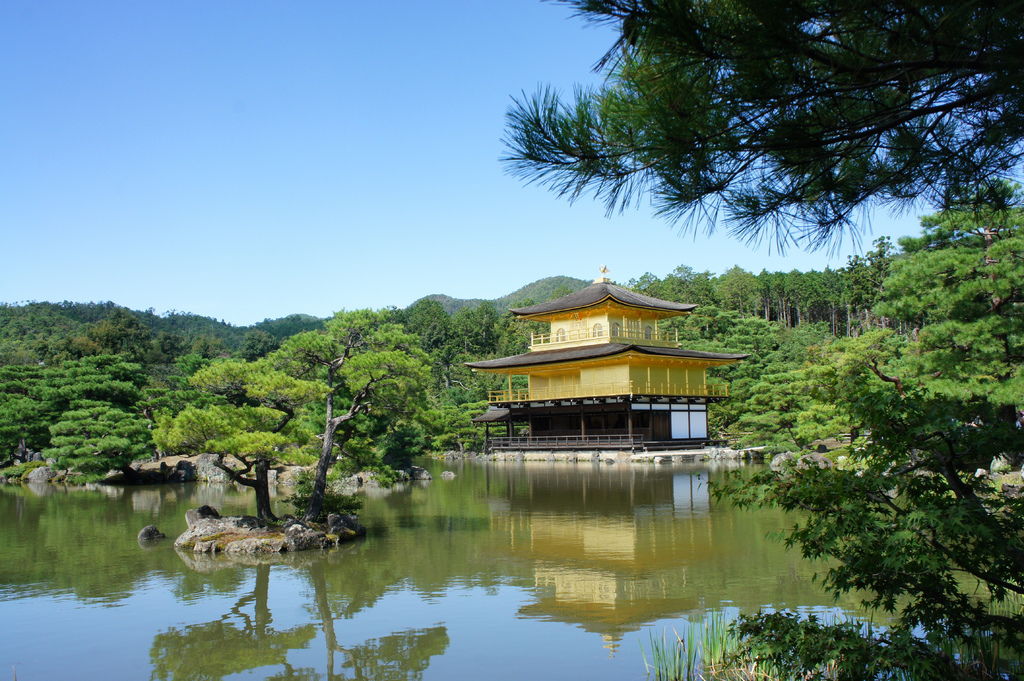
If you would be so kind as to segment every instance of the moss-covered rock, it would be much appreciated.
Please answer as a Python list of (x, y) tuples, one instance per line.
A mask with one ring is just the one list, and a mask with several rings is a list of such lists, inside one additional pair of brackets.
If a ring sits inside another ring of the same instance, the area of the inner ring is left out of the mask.
[(189, 528), (175, 540), (175, 548), (196, 553), (216, 553), (247, 554), (291, 552), (331, 548), (339, 543), (365, 534), (365, 529), (355, 520), (355, 516), (330, 516), (335, 521), (326, 527), (293, 519), (280, 526), (270, 525), (252, 516), (222, 517), (213, 508), (190, 509), (186, 514)]
[(26, 476), (34, 470), (44, 468), (50, 469), (45, 461), (30, 461), (0, 469), (0, 476), (8, 483), (19, 483), (25, 480)]

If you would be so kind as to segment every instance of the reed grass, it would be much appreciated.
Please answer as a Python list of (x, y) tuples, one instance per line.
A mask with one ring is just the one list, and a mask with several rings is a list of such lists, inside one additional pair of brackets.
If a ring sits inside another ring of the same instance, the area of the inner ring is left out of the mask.
[[(687, 623), (682, 635), (675, 628), (670, 635), (664, 631), (659, 636), (650, 632), (648, 646), (641, 645), (641, 653), (646, 672), (653, 681), (804, 681), (805, 677), (761, 659), (757, 659), (747, 651), (731, 620), (722, 611), (712, 611), (699, 621)], [(941, 641), (933, 644), (936, 653), (951, 661), (951, 669), (963, 673), (960, 678), (983, 679), (1020, 679), (1021, 667), (1016, 651), (1004, 651), (997, 640), (984, 632), (966, 641)], [(835, 616), (824, 618), (828, 624), (838, 624), (859, 628), (864, 637), (873, 638), (885, 631), (870, 622)], [(879, 681), (935, 681), (932, 677), (911, 668), (889, 670), (878, 677)], [(829, 681), (840, 678), (841, 670), (836, 660), (825, 661), (816, 669), (814, 678)]]
[(648, 676), (657, 681), (763, 681), (775, 679), (790, 679), (772, 666), (740, 657), (741, 640), (734, 630), (731, 621), (721, 612), (715, 610), (700, 621), (688, 623), (683, 635), (674, 629), (670, 638), (664, 631), (659, 638), (652, 632), (649, 639), (649, 652), (641, 644), (641, 653)]
[(652, 631), (649, 640), (650, 649), (649, 654), (641, 644), (641, 653), (645, 668), (649, 676), (653, 677), (654, 681), (678, 681), (694, 678), (694, 669), (692, 665), (695, 660), (692, 647), (688, 646), (686, 640), (680, 637), (677, 631), (673, 630), (673, 639), (669, 639), (667, 632), (663, 631), (660, 638), (656, 637)]

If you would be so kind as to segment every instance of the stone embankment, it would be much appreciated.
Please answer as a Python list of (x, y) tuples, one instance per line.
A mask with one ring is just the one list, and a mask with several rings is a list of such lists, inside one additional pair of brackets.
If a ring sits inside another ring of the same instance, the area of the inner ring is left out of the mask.
[[(128, 477), (118, 474), (113, 474), (105, 481), (113, 483), (131, 483), (154, 484), (184, 482), (200, 482), (227, 483), (231, 481), (229, 474), (216, 465), (218, 458), (215, 454), (202, 454), (189, 457), (172, 456), (162, 458), (158, 461), (138, 462), (132, 464), (134, 474)], [(295, 484), (297, 473), (303, 469), (297, 466), (279, 466), (268, 471), (268, 480), (270, 485), (282, 484), (289, 485)], [(241, 464), (231, 457), (225, 457), (224, 462), (228, 467), (241, 468)]]
[[(212, 454), (202, 454), (190, 457), (172, 456), (155, 461), (136, 462), (132, 464), (130, 474), (113, 470), (104, 478), (103, 483), (113, 485), (183, 483), (196, 482), (231, 483), (230, 475), (216, 465), (217, 457)], [(82, 484), (79, 475), (69, 471), (57, 469), (53, 462), (41, 461), (21, 477), (9, 479), (0, 476), (0, 484), (11, 483), (46, 483), (71, 485)], [(292, 486), (296, 484), (299, 474), (308, 468), (290, 465), (273, 468), (268, 471), (268, 481), (271, 486), (279, 485)], [(363, 472), (343, 479), (335, 483), (339, 491), (350, 493), (364, 486), (371, 487), (380, 486), (372, 472)], [(419, 466), (411, 466), (406, 469), (397, 471), (397, 481), (428, 481), (433, 478), (429, 472)], [(240, 468), (241, 464), (229, 456), (224, 461), (227, 466)]]
[(213, 507), (203, 506), (186, 512), (187, 530), (175, 539), (174, 545), (177, 550), (198, 553), (253, 554), (269, 554), (331, 548), (341, 543), (365, 535), (366, 531), (354, 515), (330, 514), (324, 527), (292, 518), (279, 525), (272, 525), (252, 516), (222, 517)]
[(624, 450), (505, 450), (475, 457), (482, 460), (501, 461), (526, 461), (617, 464), (622, 463), (651, 463), (660, 464), (678, 462), (723, 461), (760, 461), (762, 457), (760, 448), (741, 450), (724, 447), (709, 447), (699, 449), (647, 451), (643, 452)]
[[(129, 471), (111, 471), (102, 481), (108, 484), (151, 484), (201, 482), (229, 482), (230, 478), (227, 473), (215, 465), (216, 457), (210, 453), (191, 457), (171, 456), (155, 461), (138, 461), (131, 464)], [(80, 475), (72, 471), (59, 469), (53, 460), (39, 462), (36, 466), (20, 477), (8, 480), (0, 475), (0, 483), (15, 482), (66, 484), (71, 485), (81, 484)], [(299, 467), (282, 467), (269, 470), (270, 484), (293, 484)], [(237, 461), (229, 457), (226, 463), (238, 465)]]
[[(363, 471), (347, 477), (328, 482), (328, 489), (332, 492), (338, 494), (352, 494), (358, 491), (381, 490), (386, 489), (388, 485), (380, 480), (374, 471)], [(395, 473), (397, 482), (424, 482), (431, 481), (434, 477), (425, 469), (418, 466), (410, 466), (409, 468), (397, 470)]]
[[(998, 455), (992, 459), (988, 469), (978, 468), (973, 475), (977, 478), (988, 480), (994, 489), (999, 491), (1008, 498), (1019, 498), (1024, 496), (1024, 468), (1016, 470), (1013, 461), (1020, 461), (1020, 457), (1012, 457), (1005, 455)], [(851, 469), (851, 464), (847, 456), (843, 455), (836, 457), (835, 461), (821, 452), (799, 454), (787, 452), (775, 455), (769, 465), (772, 470), (779, 473), (789, 470), (801, 471), (813, 468), (828, 469), (835, 467), (842, 469)], [(927, 474), (919, 472), (915, 474)]]

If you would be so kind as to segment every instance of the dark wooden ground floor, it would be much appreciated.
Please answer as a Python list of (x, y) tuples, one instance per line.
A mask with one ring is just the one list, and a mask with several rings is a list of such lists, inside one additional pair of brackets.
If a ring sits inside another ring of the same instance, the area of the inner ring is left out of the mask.
[(625, 396), (588, 398), (542, 402), (513, 402), (494, 405), (474, 421), (485, 425), (489, 448), (519, 449), (670, 448), (702, 447), (708, 442), (707, 405), (716, 398), (675, 396)]

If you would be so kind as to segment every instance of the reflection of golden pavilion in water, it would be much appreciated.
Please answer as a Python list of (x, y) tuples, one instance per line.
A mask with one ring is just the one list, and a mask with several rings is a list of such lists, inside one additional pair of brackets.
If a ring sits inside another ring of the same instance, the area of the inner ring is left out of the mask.
[[(600, 635), (613, 651), (622, 635), (652, 620), (692, 611), (702, 606), (702, 592), (689, 583), (690, 564), (736, 559), (720, 546), (713, 546), (709, 500), (705, 478), (697, 474), (651, 475), (636, 469), (576, 469), (573, 474), (587, 477), (587, 484), (559, 484), (566, 479), (553, 466), (551, 478), (532, 476), (529, 489), (518, 505), (514, 496), (508, 510), (492, 515), (492, 528), (509, 532), (512, 552), (532, 562), (534, 581), (539, 593), (536, 601), (520, 609), (520, 615), (573, 623)], [(588, 494), (595, 512), (581, 515), (568, 509), (586, 508)]]

